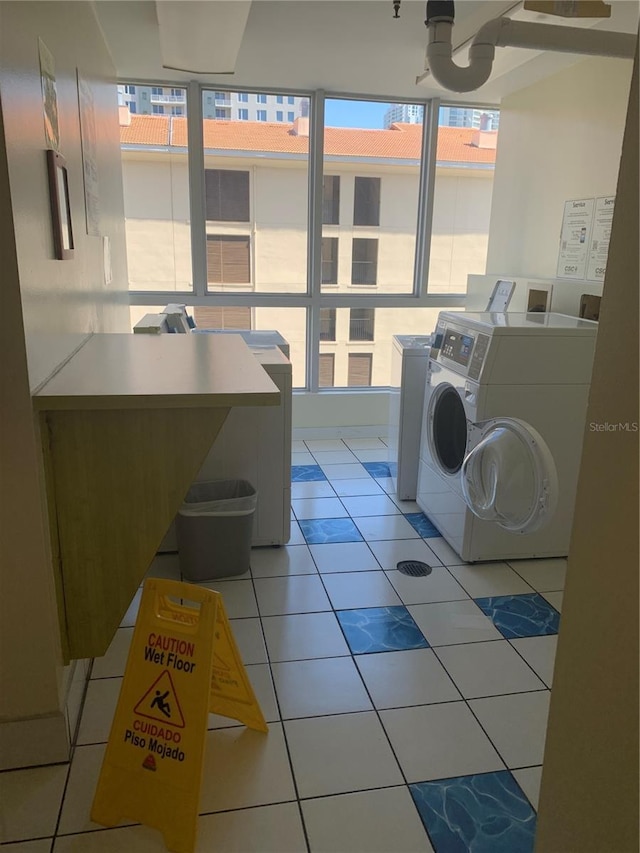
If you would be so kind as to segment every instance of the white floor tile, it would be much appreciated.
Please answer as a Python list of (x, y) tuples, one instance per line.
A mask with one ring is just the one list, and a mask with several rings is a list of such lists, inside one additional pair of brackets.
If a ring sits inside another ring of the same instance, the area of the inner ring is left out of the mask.
[(302, 807), (311, 853), (391, 853), (434, 853), (407, 787), (394, 787), (308, 800), (302, 802)]
[(390, 493), (389, 496), (399, 508), (403, 514), (416, 513), (421, 512), (421, 510), (417, 503), (413, 500), (401, 500), (396, 493)]
[(366, 541), (387, 540), (416, 538), (420, 538), (416, 531), (402, 515), (393, 515), (389, 516), (377, 516), (358, 518), (354, 519), (354, 522), (359, 529)]
[(355, 656), (355, 660), (375, 706), (380, 709), (461, 700), (461, 695), (431, 649), (414, 649), (410, 650), (360, 655)]
[(333, 481), (333, 488), (338, 496), (342, 497), (346, 497), (366, 495), (383, 495), (384, 492), (372, 477), (368, 476), (367, 478), (362, 477), (355, 479), (341, 479)]
[[(100, 831), (87, 833), (80, 835), (69, 835), (57, 838), (54, 847), (54, 853), (125, 853), (163, 853), (166, 849), (161, 833), (149, 827), (137, 825), (113, 829), (105, 829), (100, 826)], [(199, 845), (195, 853), (199, 853), (202, 849)]]
[(395, 493), (396, 485), (394, 479), (390, 477), (378, 477), (380, 478), (375, 478), (375, 482), (380, 486), (383, 491), (389, 495)]
[(388, 462), (389, 453), (388, 448), (384, 447), (379, 448), (354, 450), (354, 455), (362, 462)]
[(36, 838), (40, 836), (50, 836), (54, 833), (68, 772), (68, 764), (55, 765), (0, 773), (0, 842), (9, 842)]
[(512, 774), (536, 811), (538, 808), (540, 787), (542, 771), (542, 766), (512, 770)]
[[(106, 744), (91, 746), (81, 746), (76, 748), (71, 765), (68, 784), (61, 813), (58, 833), (63, 835), (83, 832), (93, 829), (102, 829), (100, 825), (91, 821), (90, 816), (91, 809), (102, 765)], [(124, 821), (123, 823), (132, 823), (132, 821)]]
[(358, 461), (357, 457), (349, 450), (346, 447), (341, 450), (327, 451), (314, 451), (313, 453), (316, 463), (322, 466), (326, 465), (341, 464), (353, 464)]
[(301, 660), (314, 658), (335, 657), (351, 654), (336, 618), (332, 612), (268, 617), (263, 619), (264, 632), (271, 662)]
[(291, 462), (292, 466), (305, 465), (313, 465), (317, 464), (316, 461), (311, 453), (307, 451), (302, 452), (293, 452), (291, 458)]
[(532, 593), (532, 588), (515, 572), (505, 563), (478, 563), (451, 567), (451, 572), (470, 595), (474, 598), (508, 595), (514, 595)]
[(295, 545), (299, 545), (306, 544), (306, 541), (299, 526), (297, 522), (292, 521), (290, 529), (290, 538), (287, 544), (291, 546)]
[(254, 617), (258, 616), (257, 606), (251, 580), (223, 580), (203, 583), (199, 585), (221, 593), (227, 616), (231, 619)]
[(265, 806), (204, 816), (199, 819), (198, 830), (198, 842), (195, 853), (210, 853), (215, 850), (221, 853), (306, 853), (306, 843), (299, 810), (297, 803), (284, 803), (279, 805)]
[(335, 497), (335, 491), (327, 480), (321, 481), (309, 481), (295, 482), (291, 484), (291, 489), (292, 499), (318, 498), (331, 497)]
[(369, 478), (370, 476), (366, 469), (359, 463), (357, 462), (352, 464), (325, 464), (321, 466), (322, 470), (329, 481), (339, 480), (344, 479)]
[(146, 577), (151, 577), (176, 580), (181, 580), (181, 575), (178, 554), (167, 553), (169, 554), (158, 554), (154, 559), (149, 569), (146, 574)]
[(107, 742), (122, 683), (122, 678), (103, 679), (91, 680), (88, 685), (77, 741), (78, 744), (91, 744)]
[(389, 570), (396, 570), (398, 562), (405, 560), (415, 560), (424, 562), (433, 567), (441, 565), (439, 560), (426, 543), (421, 538), (415, 539), (387, 540), (371, 542), (369, 546), (383, 568)]
[(393, 710), (380, 711), (380, 716), (408, 782), (417, 782), (504, 769), (504, 765), (464, 701)]
[(560, 591), (556, 591), (554, 592), (546, 592), (542, 594), (542, 597), (548, 601), (560, 614), (562, 610), (563, 597), (564, 593)]
[(518, 638), (510, 641), (513, 646), (534, 670), (547, 686), (551, 688), (552, 684), (557, 642), (557, 635), (547, 635), (535, 637)]
[(220, 729), (208, 733), (200, 806), (200, 812), (223, 811), (295, 800), (295, 792), (281, 724), (271, 723), (267, 734), (253, 731), (243, 727)]
[(547, 690), (537, 692), (470, 700), (469, 704), (509, 768), (526, 767), (542, 764), (550, 694)]
[(388, 606), (401, 604), (400, 599), (383, 572), (362, 572), (327, 574), (323, 574), (323, 580), (332, 605), (336, 610)]
[(118, 677), (124, 675), (130, 646), (133, 635), (134, 628), (120, 628), (117, 631), (105, 655), (94, 659), (91, 675), (91, 679), (102, 678)]
[(246, 619), (237, 619), (230, 622), (231, 629), (239, 651), (242, 662), (246, 665), (267, 663), (267, 656), (259, 618), (248, 618)]
[(340, 451), (348, 449), (346, 445), (341, 439), (317, 439), (315, 440), (305, 440), (305, 444), (310, 451), (328, 452), (329, 451)]
[(449, 566), (466, 564), (443, 537), (433, 537), (428, 539), (430, 547), (438, 557), (444, 565)]
[[(271, 676), (269, 664), (246, 665), (246, 673), (264, 717), (267, 723), (279, 721), (280, 717)], [(217, 729), (244, 725), (237, 719), (216, 714), (208, 714), (207, 729)]]
[(378, 449), (384, 448), (387, 446), (378, 438), (345, 438), (344, 442), (351, 450)]
[(292, 440), (291, 444), (291, 448), (292, 452), (306, 452), (308, 449), (306, 445), (303, 440)]
[(52, 839), (48, 838), (20, 843), (10, 844), (2, 847), (2, 853), (50, 853), (52, 841)]
[(409, 612), (431, 646), (436, 646), (502, 639), (502, 636), (490, 621), (472, 600), (412, 605), (408, 606)]
[(270, 578), (259, 578), (254, 581), (261, 614), (263, 617), (293, 613), (328, 611), (332, 609), (319, 576), (298, 575), (297, 576)]
[(309, 546), (313, 558), (320, 573), (328, 573), (381, 570), (380, 566), (368, 545), (363, 542), (351, 542), (349, 543), (327, 543)]
[(307, 544), (274, 548), (269, 547), (251, 549), (251, 564), (252, 574), (254, 578), (307, 574), (316, 574), (317, 570)]
[(334, 497), (332, 498), (309, 498), (292, 501), (292, 507), (297, 519), (301, 520), (306, 519), (333, 518), (347, 517), (348, 513), (339, 498)]
[(131, 627), (135, 626), (142, 593), (142, 589), (140, 587), (136, 592), (121, 622), (120, 627)]
[(382, 495), (342, 497), (342, 501), (348, 512), (353, 518), (364, 516), (379, 516), (396, 515), (400, 514), (399, 509), (389, 497), (381, 494)]
[(283, 719), (287, 719), (334, 714), (345, 714), (350, 712), (369, 710), (372, 706), (355, 665), (350, 657), (339, 657), (300, 661), (284, 662), (272, 664), (273, 677)]
[(420, 604), (432, 602), (443, 602), (468, 599), (468, 595), (452, 576), (445, 567), (435, 566), (430, 574), (424, 577), (414, 577), (405, 575), (398, 571), (394, 570), (386, 573), (388, 578), (398, 593), (403, 603), (408, 604)]
[(499, 641), (442, 647), (437, 649), (437, 655), (460, 691), (465, 698), (474, 698), (542, 689), (544, 685), (506, 640)]
[(508, 561), (512, 568), (530, 584), (536, 591), (543, 592), (564, 590), (567, 560), (563, 558), (556, 559), (544, 559)]
[(302, 798), (306, 798), (379, 787), (403, 784), (402, 776), (376, 713), (357, 713), (311, 719), (292, 720), (285, 723), (286, 734), (299, 793)]

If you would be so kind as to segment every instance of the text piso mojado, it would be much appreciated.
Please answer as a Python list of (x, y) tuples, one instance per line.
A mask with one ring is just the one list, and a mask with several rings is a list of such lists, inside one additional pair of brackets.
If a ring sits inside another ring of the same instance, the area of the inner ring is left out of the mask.
[(592, 432), (628, 432), (637, 433), (639, 429), (639, 426), (637, 422), (618, 422), (612, 423), (604, 421), (606, 422), (590, 422), (589, 429)]

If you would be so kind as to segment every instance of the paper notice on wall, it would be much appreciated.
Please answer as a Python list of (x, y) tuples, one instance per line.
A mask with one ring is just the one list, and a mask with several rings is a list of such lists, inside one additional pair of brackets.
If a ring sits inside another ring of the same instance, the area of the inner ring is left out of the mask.
[(53, 56), (43, 41), (39, 37), (39, 53), (41, 84), (43, 101), (46, 147), (59, 153), (59, 136), (58, 113), (55, 68), (55, 64)]
[(565, 201), (560, 241), (560, 246), (557, 270), (557, 276), (561, 278), (586, 279), (587, 266), (593, 221), (595, 198)]
[(84, 185), (85, 201), (86, 225), (87, 234), (91, 236), (100, 236), (100, 205), (98, 179), (98, 152), (93, 92), (88, 82), (82, 78), (78, 70), (77, 76), (80, 122)]
[(596, 198), (589, 252), (586, 279), (596, 281), (603, 281), (605, 276), (615, 201), (615, 196)]

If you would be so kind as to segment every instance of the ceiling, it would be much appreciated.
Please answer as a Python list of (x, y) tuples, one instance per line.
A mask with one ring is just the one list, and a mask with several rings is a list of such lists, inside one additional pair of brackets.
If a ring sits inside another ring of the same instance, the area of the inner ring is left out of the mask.
[[(425, 2), (402, 0), (399, 20), (393, 20), (392, 0), (253, 0), (236, 37), (234, 74), (196, 74), (164, 69), (155, 0), (96, 0), (94, 7), (120, 80), (174, 82), (195, 79), (223, 87), (236, 86), (310, 90), (319, 89), (341, 93), (379, 95), (389, 99), (440, 97), (447, 101), (497, 105), (504, 96), (584, 58), (573, 55), (498, 47), (492, 77), (484, 86), (472, 93), (460, 96), (444, 90), (428, 77), (418, 86), (415, 79), (424, 72), (427, 35), (424, 24)], [(522, 4), (507, 0), (457, 0), (454, 33), (454, 47), (471, 39), (483, 23), (510, 11), (525, 19), (557, 25), (575, 25), (575, 21), (519, 11)], [(180, 7), (182, 33), (187, 32), (193, 15), (194, 46), (203, 43), (199, 14), (207, 7), (212, 21), (222, 20), (234, 3), (203, 1), (168, 4)], [(637, 32), (639, 4), (636, 0), (612, 0), (612, 18), (586, 25), (622, 32)], [(212, 33), (204, 41), (211, 58), (207, 68), (216, 68), (216, 57), (229, 70), (229, 38), (225, 39), (225, 26), (210, 25)], [(181, 35), (180, 52), (189, 55), (189, 47)], [(162, 33), (163, 49), (167, 49), (166, 31)], [(457, 58), (458, 65), (467, 63), (462, 56)]]

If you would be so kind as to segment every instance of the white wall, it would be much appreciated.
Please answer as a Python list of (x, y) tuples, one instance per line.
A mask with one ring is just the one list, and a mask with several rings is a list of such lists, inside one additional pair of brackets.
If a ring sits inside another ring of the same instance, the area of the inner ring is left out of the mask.
[(558, 74), (508, 97), (502, 102), (486, 273), (530, 276), (536, 278), (555, 278), (563, 209), (565, 200), (615, 194), (632, 68), (632, 60), (596, 58), (583, 61)]
[[(1, 364), (3, 425), (0, 433), (3, 499), (0, 511), (3, 535), (0, 575), (0, 767), (65, 760), (68, 754), (67, 723), (64, 716), (63, 673), (43, 487), (39, 437), (32, 410), (30, 389), (46, 379), (61, 361), (92, 331), (128, 331), (127, 285), (118, 123), (111, 62), (89, 3), (28, 3), (0, 3), (0, 42), (3, 131), (0, 149), (0, 235), (2, 242), (3, 343)], [(61, 152), (67, 161), (73, 229), (76, 247), (74, 260), (54, 261), (45, 152), (46, 147), (37, 39), (41, 37), (55, 58)], [(103, 234), (111, 237), (113, 281), (108, 287), (104, 284), (102, 239), (86, 235), (76, 67), (90, 83), (94, 94)]]

